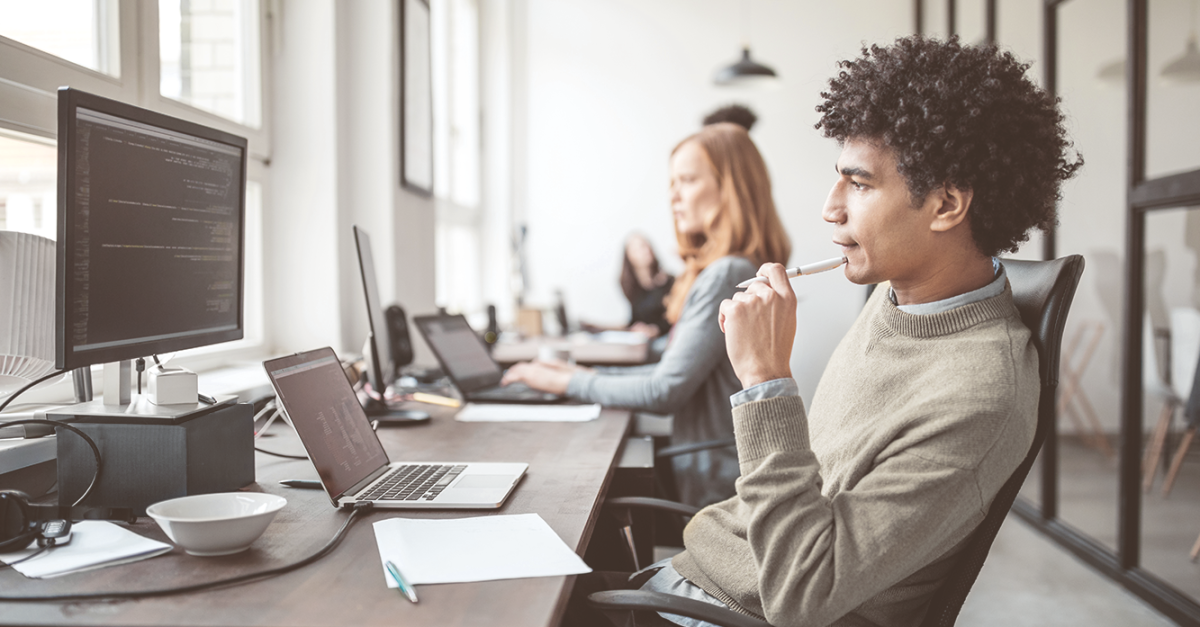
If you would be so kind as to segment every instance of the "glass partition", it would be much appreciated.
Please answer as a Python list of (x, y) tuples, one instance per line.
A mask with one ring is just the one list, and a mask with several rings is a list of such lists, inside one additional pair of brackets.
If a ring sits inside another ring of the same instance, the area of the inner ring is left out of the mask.
[(1146, 154), (1146, 175), (1148, 179), (1200, 169), (1200, 124), (1197, 119), (1197, 112), (1200, 108), (1200, 53), (1197, 36), (1200, 25), (1200, 0), (1150, 0), (1149, 7)]
[[(1192, 439), (1196, 424), (1200, 424), (1200, 389), (1193, 389), (1200, 348), (1200, 207), (1151, 211), (1146, 218), (1146, 319), (1156, 350), (1154, 364), (1147, 358), (1143, 367), (1147, 373), (1143, 390), (1144, 444), (1141, 525), (1141, 567), (1200, 602), (1200, 567), (1190, 557), (1200, 535), (1200, 442)], [(1185, 409), (1193, 395), (1198, 395), (1195, 411)]]
[(1083, 254), (1087, 265), (1074, 299), (1063, 340), (1060, 375), (1058, 433), (1058, 518), (1112, 550), (1117, 548), (1118, 498), (1117, 436), (1120, 422), (1119, 380), (1125, 214), (1126, 152), (1123, 129), (1127, 109), (1123, 73), (1114, 80), (1105, 73), (1106, 64), (1124, 56), (1125, 3), (1121, 0), (1093, 0), (1065, 3), (1058, 8), (1058, 92), (1062, 99), (1069, 134), (1086, 163), (1077, 176), (1064, 186), (1057, 237), (1057, 255)]

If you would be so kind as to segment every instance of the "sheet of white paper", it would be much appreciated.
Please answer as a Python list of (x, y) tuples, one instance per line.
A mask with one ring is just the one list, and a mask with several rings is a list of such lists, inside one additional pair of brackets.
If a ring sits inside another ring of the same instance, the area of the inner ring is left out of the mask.
[(598, 419), (602, 407), (598, 404), (586, 405), (534, 405), (512, 404), (482, 404), (468, 403), (456, 416), (456, 420), (470, 422), (583, 422)]
[(567, 546), (538, 514), (520, 514), (437, 520), (393, 518), (373, 523), (381, 559), (381, 571), (389, 588), (398, 587), (382, 565), (390, 560), (411, 584), (456, 583), (534, 577), (571, 575), (591, 572), (590, 568)]
[[(38, 556), (11, 567), (24, 575), (33, 578), (48, 578), (146, 559), (170, 551), (171, 545), (149, 539), (109, 522), (99, 521), (82, 521), (72, 525), (72, 536), (69, 544), (52, 548)], [(0, 555), (0, 561), (11, 563), (32, 554), (38, 549), (34, 548)]]

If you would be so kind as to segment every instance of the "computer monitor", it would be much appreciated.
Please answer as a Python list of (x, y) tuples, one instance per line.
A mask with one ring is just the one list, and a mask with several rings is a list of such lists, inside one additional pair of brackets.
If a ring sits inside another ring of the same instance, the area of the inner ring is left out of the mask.
[(424, 412), (389, 408), (386, 401), (386, 391), (395, 379), (396, 357), (392, 352), (393, 343), (389, 335), (389, 327), (379, 292), (369, 235), (357, 225), (353, 229), (369, 324), (367, 366), (368, 381), (374, 392), (374, 396), (368, 396), (364, 404), (367, 414), (373, 416), (385, 416), (399, 421), (428, 419), (429, 415)]
[(56, 368), (72, 369), (240, 339), (243, 335), (244, 196), (247, 160), (247, 140), (235, 135), (66, 87), (58, 94), (58, 231), (56, 285)]

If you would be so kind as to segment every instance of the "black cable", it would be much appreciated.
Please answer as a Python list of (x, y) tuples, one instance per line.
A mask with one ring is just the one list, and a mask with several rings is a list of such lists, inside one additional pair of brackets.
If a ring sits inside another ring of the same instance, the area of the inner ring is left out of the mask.
[(0, 411), (3, 411), (15, 398), (36, 385), (45, 381), (51, 378), (65, 373), (65, 370), (57, 370), (33, 381), (18, 390), (12, 394), (4, 401), (0, 403)]
[(305, 460), (309, 460), (310, 458), (306, 456), (302, 456), (279, 453), (262, 449), (255, 446), (254, 450), (258, 452), (273, 456), (289, 459)]
[(85, 433), (72, 425), (59, 421), (47, 419), (23, 419), (4, 422), (3, 426), (11, 426), (24, 424), (43, 425), (51, 425), (71, 431), (83, 438), (92, 451), (96, 463), (96, 467), (91, 481), (83, 493), (71, 506), (77, 506), (88, 496), (98, 482), (102, 466), (102, 459), (99, 449), (94, 440)]
[(139, 357), (135, 362), (135, 369), (137, 373), (137, 383), (138, 389), (137, 389), (139, 396), (142, 392), (142, 374), (145, 370), (146, 364), (144, 357)]
[(110, 592), (18, 597), (0, 596), (0, 602), (45, 602), (101, 600), (112, 599), (130, 599), (167, 596), (194, 592), (259, 579), (269, 578), (295, 570), (319, 560), (338, 546), (349, 528), (358, 517), (360, 513), (371, 509), (372, 503), (361, 502), (355, 504), (347, 519), (329, 542), (316, 552), (308, 557), (291, 564), (259, 572), (185, 586), (152, 590), (124, 592)]
[(43, 546), (30, 555), (15, 561), (3, 564), (0, 564), (0, 568), (11, 567), (29, 560), (47, 551), (51, 547), (47, 546)]

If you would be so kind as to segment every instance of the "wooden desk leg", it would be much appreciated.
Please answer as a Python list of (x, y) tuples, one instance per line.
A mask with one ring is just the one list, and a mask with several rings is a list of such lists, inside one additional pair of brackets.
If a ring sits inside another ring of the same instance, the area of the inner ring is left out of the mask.
[[(1072, 419), (1084, 442), (1098, 449), (1107, 457), (1111, 458), (1115, 456), (1115, 452), (1111, 446), (1095, 411), (1081, 384), (1082, 375), (1086, 370), (1105, 331), (1104, 323), (1099, 322), (1084, 322), (1071, 338), (1060, 362), (1060, 366), (1062, 382), (1058, 406), (1060, 413), (1065, 413)], [(1087, 341), (1079, 358), (1075, 360), (1075, 354), (1085, 337)]]
[(1148, 494), (1152, 489), (1154, 479), (1157, 473), (1157, 468), (1160, 462), (1166, 439), (1174, 413), (1174, 402), (1168, 400), (1163, 406), (1160, 416), (1147, 447), (1143, 462), (1143, 491)]
[(1197, 430), (1197, 426), (1189, 426), (1183, 436), (1164, 482), (1162, 489), (1162, 496), (1168, 497), (1179, 472), (1187, 452), (1191, 445)]

